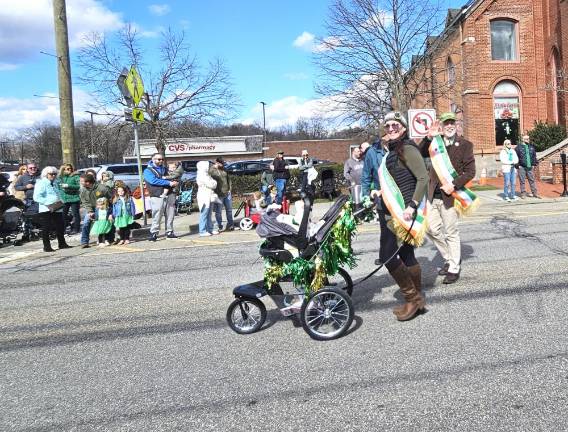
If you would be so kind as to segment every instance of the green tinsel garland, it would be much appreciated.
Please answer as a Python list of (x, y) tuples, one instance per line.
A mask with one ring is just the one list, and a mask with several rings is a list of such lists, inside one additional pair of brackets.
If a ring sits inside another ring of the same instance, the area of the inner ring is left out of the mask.
[(328, 275), (333, 277), (341, 266), (355, 267), (356, 263), (351, 246), (351, 242), (356, 230), (356, 222), (353, 216), (351, 202), (347, 202), (344, 207), (340, 216), (333, 226), (330, 232), (321, 245), (320, 250), (321, 262), (315, 263), (316, 255), (310, 261), (299, 257), (293, 259), (290, 263), (283, 264), (269, 258), (264, 259), (264, 278), (266, 285), (269, 290), (283, 277), (290, 276), (295, 286), (303, 286), (306, 294), (316, 291), (322, 287), (324, 278)]

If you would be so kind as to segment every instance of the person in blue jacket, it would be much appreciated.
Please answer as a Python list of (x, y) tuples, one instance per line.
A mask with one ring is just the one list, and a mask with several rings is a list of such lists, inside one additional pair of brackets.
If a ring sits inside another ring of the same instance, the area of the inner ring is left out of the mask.
[(361, 179), (362, 197), (370, 197), (371, 184), (374, 189), (380, 190), (378, 174), (378, 170), (385, 152), (382, 146), (381, 139), (377, 138), (372, 144), (365, 153), (364, 164)]
[(149, 241), (156, 241), (160, 229), (161, 219), (165, 214), (165, 223), (166, 237), (174, 239), (178, 237), (174, 234), (173, 220), (174, 222), (176, 194), (173, 189), (177, 186), (178, 182), (174, 180), (168, 180), (164, 178), (168, 173), (167, 167), (164, 164), (164, 159), (162, 153), (155, 153), (143, 173), (145, 182), (150, 195), (150, 202), (152, 213), (152, 224), (150, 230)]
[(46, 252), (54, 252), (50, 242), (50, 233), (54, 231), (56, 233), (59, 249), (64, 249), (72, 247), (66, 244), (64, 236), (64, 222), (62, 209), (64, 204), (61, 198), (61, 192), (56, 179), (58, 172), (57, 167), (49, 166), (43, 169), (41, 175), (41, 179), (35, 183), (33, 194), (33, 200), (39, 204), (39, 211), (36, 219), (41, 223), (42, 229), (43, 250)]

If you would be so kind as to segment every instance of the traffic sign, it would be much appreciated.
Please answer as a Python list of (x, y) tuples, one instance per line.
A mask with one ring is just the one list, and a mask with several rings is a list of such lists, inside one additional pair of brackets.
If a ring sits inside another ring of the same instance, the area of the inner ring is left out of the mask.
[(144, 114), (143, 110), (136, 108), (135, 107), (132, 111), (132, 118), (135, 122), (142, 123), (144, 122)]
[(135, 106), (139, 106), (138, 105), (144, 93), (144, 88), (142, 80), (138, 72), (134, 66), (131, 67), (125, 79), (125, 84), (133, 100)]
[(436, 111), (433, 109), (408, 109), (409, 129), (409, 134), (410, 138), (421, 138), (427, 135), (428, 130), (432, 125), (436, 118)]

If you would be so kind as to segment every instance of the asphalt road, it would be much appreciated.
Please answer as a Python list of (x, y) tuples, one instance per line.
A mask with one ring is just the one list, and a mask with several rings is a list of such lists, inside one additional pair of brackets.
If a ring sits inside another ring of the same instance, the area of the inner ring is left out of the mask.
[[(442, 262), (430, 242), (416, 252), (423, 267), (429, 312), (412, 321), (399, 324), (390, 310), (401, 298), (385, 270), (354, 289), (356, 319), (348, 335), (331, 342), (314, 342), (290, 319), (281, 317), (268, 300), (268, 321), (261, 332), (240, 337), (229, 329), (224, 318), (233, 286), (261, 278), (262, 270), (253, 233), (238, 233), (224, 244), (179, 242), (171, 249), (172, 242), (162, 241), (143, 252), (128, 247), (111, 254), (107, 249), (47, 256), (41, 254), (0, 264), (0, 430), (5, 431), (286, 431), (439, 430), (484, 431), (567, 430), (568, 406), (568, 206), (564, 202), (487, 207), (462, 224), (463, 274), (458, 284), (444, 287), (435, 272)], [(373, 225), (364, 225), (354, 244), (360, 265), (350, 273), (356, 281), (371, 271), (377, 252), (377, 231)]]

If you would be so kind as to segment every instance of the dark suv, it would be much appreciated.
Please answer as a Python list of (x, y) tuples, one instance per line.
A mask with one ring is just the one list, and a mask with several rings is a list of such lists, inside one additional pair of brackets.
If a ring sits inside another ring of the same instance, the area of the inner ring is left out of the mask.
[(230, 174), (239, 176), (246, 175), (256, 175), (262, 173), (270, 164), (270, 162), (254, 161), (240, 161), (231, 163), (225, 166), (225, 170)]

